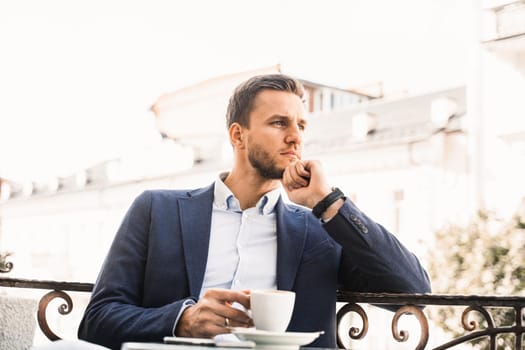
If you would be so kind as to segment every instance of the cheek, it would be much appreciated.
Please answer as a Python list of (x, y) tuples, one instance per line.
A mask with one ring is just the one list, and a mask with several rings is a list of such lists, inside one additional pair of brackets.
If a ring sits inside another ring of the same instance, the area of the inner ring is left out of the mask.
[(279, 131), (273, 130), (266, 130), (262, 132), (261, 132), (256, 135), (252, 135), (248, 139), (251, 145), (255, 144), (260, 145), (266, 147), (271, 147), (277, 144), (280, 140), (284, 138), (284, 136)]

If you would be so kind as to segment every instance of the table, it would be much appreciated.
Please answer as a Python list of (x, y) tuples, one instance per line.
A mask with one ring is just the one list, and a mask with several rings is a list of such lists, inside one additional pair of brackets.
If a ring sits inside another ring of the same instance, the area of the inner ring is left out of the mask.
[[(128, 342), (123, 344), (121, 350), (233, 350), (237, 350), (241, 349), (246, 350), (246, 348), (220, 347), (212, 346), (185, 345), (175, 344), (149, 343), (139, 342)], [(311, 348), (301, 347), (300, 350), (339, 350), (337, 349), (327, 349)], [(258, 350), (257, 346), (254, 350)], [(268, 349), (267, 347), (264, 349)]]
[[(210, 346), (187, 345), (171, 344), (155, 343), (133, 342), (127, 342), (122, 345), (121, 350), (199, 350), (222, 349), (226, 349), (228, 348), (221, 348)], [(231, 348), (228, 349), (233, 350)]]

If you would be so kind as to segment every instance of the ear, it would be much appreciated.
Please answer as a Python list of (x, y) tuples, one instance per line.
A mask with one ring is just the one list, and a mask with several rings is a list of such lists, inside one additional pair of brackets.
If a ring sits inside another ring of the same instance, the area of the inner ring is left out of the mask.
[(233, 123), (230, 127), (229, 130), (229, 134), (230, 142), (234, 148), (243, 148), (245, 140), (244, 129), (241, 125), (237, 123)]

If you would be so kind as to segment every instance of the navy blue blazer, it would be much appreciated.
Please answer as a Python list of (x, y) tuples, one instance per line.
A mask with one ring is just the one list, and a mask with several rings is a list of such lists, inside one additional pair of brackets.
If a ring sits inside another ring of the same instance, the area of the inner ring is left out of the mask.
[[(206, 267), (210, 233), (214, 185), (191, 191), (171, 190), (147, 191), (137, 197), (126, 214), (113, 242), (99, 275), (78, 331), (78, 338), (119, 350), (121, 343), (127, 341), (162, 341), (163, 337), (172, 334), (175, 320), (184, 301), (188, 299), (198, 299)], [(326, 331), (312, 346), (336, 348), (336, 292), (338, 288), (355, 291), (425, 293), (430, 291), (430, 284), (426, 273), (415, 256), (406, 249), (392, 234), (358, 210), (348, 199), (335, 217), (324, 225), (308, 209), (284, 203), (281, 198), (276, 205), (277, 229), (277, 288), (296, 291), (295, 309), (287, 331)]]

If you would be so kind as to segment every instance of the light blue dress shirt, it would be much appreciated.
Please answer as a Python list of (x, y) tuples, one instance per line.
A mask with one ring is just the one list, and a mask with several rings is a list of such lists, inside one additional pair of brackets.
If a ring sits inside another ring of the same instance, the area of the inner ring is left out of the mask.
[[(239, 202), (223, 181), (228, 174), (223, 172), (215, 182), (210, 238), (207, 263), (203, 283), (199, 298), (210, 288), (217, 288), (241, 290), (248, 289), (277, 289), (277, 242), (275, 206), (281, 194), (280, 187), (263, 195), (255, 207), (242, 211)], [(173, 327), (173, 335), (175, 335), (175, 328), (184, 310), (195, 303), (192, 299), (187, 299), (183, 305), (177, 317)], [(237, 338), (231, 335), (220, 335), (218, 339), (233, 340)], [(242, 309), (242, 305), (234, 304), (233, 305)]]
[(276, 279), (277, 265), (277, 244), (275, 207), (280, 195), (280, 189), (278, 188), (267, 193), (259, 200), (255, 207), (241, 210), (239, 202), (223, 181), (227, 174), (222, 174), (215, 183), (210, 239), (207, 264), (200, 296), (209, 288), (219, 288), (239, 290), (248, 289), (275, 289), (277, 285)]

